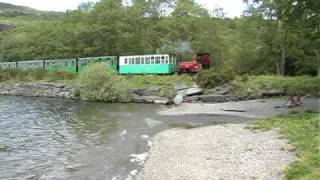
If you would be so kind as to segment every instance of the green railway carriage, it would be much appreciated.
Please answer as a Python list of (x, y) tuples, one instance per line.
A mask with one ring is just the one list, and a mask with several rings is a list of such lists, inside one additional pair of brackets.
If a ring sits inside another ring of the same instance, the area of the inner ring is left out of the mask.
[(18, 64), (18, 69), (23, 69), (21, 70), (30, 69), (43, 68), (44, 66), (44, 61), (42, 60), (34, 60), (32, 61), (19, 61)]
[(0, 63), (0, 69), (16, 69), (18, 64), (17, 62), (4, 62)]
[(118, 57), (116, 56), (104, 56), (100, 57), (95, 57), (83, 58), (79, 58), (78, 63), (78, 71), (80, 72), (84, 72), (89, 67), (87, 66), (95, 63), (105, 63), (112, 69), (117, 70), (118, 61)]
[(35, 60), (27, 61), (5, 62), (1, 62), (0, 65), (0, 69), (14, 69), (18, 68), (23, 70), (44, 68), (51, 72), (61, 71), (65, 71), (73, 73), (82, 72), (84, 71), (89, 67), (87, 66), (98, 62), (104, 62), (108, 66), (115, 70), (117, 70), (118, 60), (117, 56), (101, 56), (103, 57), (99, 57), (77, 58), (66, 59), (48, 60)]
[(75, 58), (73, 59), (69, 59), (51, 60), (46, 60), (44, 61), (45, 65), (44, 68), (51, 72), (59, 71), (63, 71), (75, 73), (77, 72), (76, 63), (77, 63), (77, 59)]
[(23, 70), (44, 68), (51, 72), (61, 71), (65, 71), (73, 73), (80, 73), (86, 71), (89, 65), (100, 62), (105, 63), (107, 66), (124, 75), (129, 74), (172, 74), (176, 72), (177, 66), (177, 56), (170, 54), (154, 54), (152, 55), (146, 55), (124, 56), (119, 56), (121, 57), (113, 56), (92, 57), (82, 58), (61, 59), (55, 60), (36, 60), (26, 61), (8, 62), (4, 62), (0, 63), (0, 69), (14, 69), (18, 68)]
[(176, 72), (177, 65), (177, 59), (175, 55), (167, 54), (156, 54), (152, 55), (146, 55), (124, 56), (120, 56), (119, 61), (119, 74), (172, 74)]

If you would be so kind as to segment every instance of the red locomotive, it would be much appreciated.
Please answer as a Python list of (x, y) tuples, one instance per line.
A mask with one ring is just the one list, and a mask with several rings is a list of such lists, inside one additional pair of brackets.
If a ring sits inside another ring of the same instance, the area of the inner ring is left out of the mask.
[(179, 63), (179, 73), (197, 73), (201, 71), (203, 69), (209, 69), (211, 66), (211, 58), (210, 53), (198, 53), (193, 56), (192, 61), (183, 61)]

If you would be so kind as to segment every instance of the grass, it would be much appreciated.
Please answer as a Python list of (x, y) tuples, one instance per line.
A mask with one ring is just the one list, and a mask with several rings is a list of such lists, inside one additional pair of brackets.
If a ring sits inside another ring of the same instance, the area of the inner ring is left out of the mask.
[(288, 77), (280, 76), (265, 75), (261, 76), (246, 76), (236, 77), (233, 83), (237, 86), (234, 90), (235, 93), (247, 93), (252, 94), (260, 92), (262, 90), (267, 87), (268, 88), (285, 88), (287, 91), (287, 93), (297, 93), (303, 95), (311, 95), (320, 96), (320, 78), (318, 77), (304, 76)]
[[(77, 74), (65, 72), (50, 72), (46, 70), (42, 69), (22, 70), (11, 69), (5, 70), (0, 70), (0, 83), (4, 82), (7, 83), (30, 82), (48, 82), (71, 83), (76, 83), (78, 84), (82, 82)], [(183, 82), (187, 85), (191, 85), (195, 80), (195, 78), (189, 75), (132, 75), (128, 76), (123, 76), (126, 80), (127, 84), (127, 88), (132, 89), (142, 89), (149, 88), (153, 86), (158, 86), (161, 88), (160, 92), (160, 96), (172, 98), (176, 95), (176, 91), (174, 89), (174, 84)]]
[(289, 180), (311, 180), (320, 179), (320, 112), (293, 112), (288, 115), (282, 115), (267, 119), (258, 121), (253, 124), (252, 128), (257, 129), (264, 129), (266, 130), (274, 128), (280, 128), (281, 133), (289, 140), (291, 144), (296, 148), (299, 159), (295, 162), (289, 165), (285, 170), (285, 178)]
[(59, 72), (50, 72), (46, 70), (42, 69), (23, 70), (11, 69), (0, 70), (0, 83), (4, 82), (6, 83), (27, 82), (62, 82), (69, 83), (76, 82), (77, 80), (77, 75), (75, 74), (61, 71)]
[(160, 92), (160, 96), (171, 98), (175, 96), (176, 95), (176, 91), (174, 89), (174, 85), (182, 82), (186, 84), (186, 85), (190, 85), (194, 83), (195, 81), (194, 77), (188, 75), (141, 75), (136, 75), (132, 76), (126, 76), (126, 77), (128, 84), (129, 89), (142, 89), (149, 88), (154, 86), (158, 86), (161, 88)]

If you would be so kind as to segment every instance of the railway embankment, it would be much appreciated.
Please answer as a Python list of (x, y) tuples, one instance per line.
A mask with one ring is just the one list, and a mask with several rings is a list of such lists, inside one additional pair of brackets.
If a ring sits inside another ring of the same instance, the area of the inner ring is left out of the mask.
[(0, 86), (0, 95), (24, 96), (37, 97), (61, 98), (68, 99), (78, 99), (79, 97), (78, 93), (77, 91), (81, 89), (81, 85), (75, 85), (59, 83), (43, 83), (37, 82), (39, 83), (1, 83)]
[[(174, 104), (179, 105), (182, 103), (214, 103), (233, 102), (257, 99), (258, 98), (264, 98), (277, 96), (286, 94), (280, 89), (273, 89), (269, 91), (265, 91), (258, 95), (251, 95), (243, 93), (237, 94), (230, 93), (231, 85), (227, 84), (211, 89), (204, 89), (196, 85), (192, 85), (188, 86), (183, 83), (175, 84), (170, 91), (176, 96), (171, 97), (163, 93), (163, 87), (159, 86), (152, 86), (148, 88), (139, 88), (131, 89), (129, 95), (114, 101), (120, 103), (135, 103), (158, 104), (163, 104), (167, 105)], [(82, 95), (86, 89), (84, 89), (82, 85), (78, 84), (60, 83), (32, 82), (22, 82), (18, 83), (0, 83), (0, 95), (22, 96), (37, 97), (41, 97), (86, 100)]]

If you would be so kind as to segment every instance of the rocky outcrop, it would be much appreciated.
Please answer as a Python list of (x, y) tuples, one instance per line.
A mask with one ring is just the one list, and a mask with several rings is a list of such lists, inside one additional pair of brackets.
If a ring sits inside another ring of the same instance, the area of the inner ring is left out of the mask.
[(212, 89), (207, 90), (207, 91), (209, 94), (220, 95), (224, 95), (229, 93), (234, 87), (232, 84), (228, 83), (224, 84), (220, 86), (216, 87)]
[(77, 85), (70, 85), (58, 83), (17, 83), (15, 84), (0, 84), (0, 95), (24, 96), (39, 97), (61, 98), (70, 99), (75, 99), (79, 98), (80, 93), (77, 92), (81, 90), (81, 86)]
[(165, 104), (165, 105), (170, 103), (170, 100), (168, 98), (157, 96), (141, 96), (134, 94), (132, 98), (132, 102), (137, 103), (141, 103), (158, 104)]
[(2, 24), (0, 22), (0, 32), (5, 31), (9, 31), (15, 28), (16, 27), (12, 25)]

